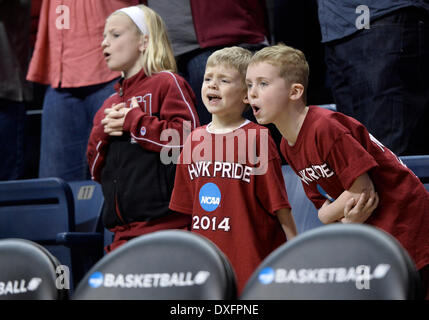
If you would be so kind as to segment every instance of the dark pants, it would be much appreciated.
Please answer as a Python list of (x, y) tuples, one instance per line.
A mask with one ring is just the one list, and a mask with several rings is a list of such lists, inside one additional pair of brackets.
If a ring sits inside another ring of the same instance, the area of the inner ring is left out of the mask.
[(421, 9), (409, 7), (392, 13), (372, 22), (369, 29), (364, 29), (342, 40), (326, 44), (326, 59), (334, 98), (338, 111), (353, 117), (365, 125), (371, 134), (398, 155), (423, 154), (429, 154), (429, 79), (429, 14)]
[(17, 102), (9, 100), (0, 99), (0, 180), (15, 180), (23, 177), (24, 171), (24, 154), (25, 150), (24, 145), (25, 140), (26, 118), (26, 111), (25, 104), (21, 102)]
[(116, 80), (103, 84), (78, 88), (60, 88), (56, 89), (48, 87), (44, 99), (42, 119), (41, 148), (39, 171), (39, 177), (59, 177), (67, 181), (80, 180), (85, 180), (90, 178), (86, 155), (86, 151), (90, 132), (92, 128), (93, 120), (96, 113), (103, 103), (114, 91), (113, 86), (118, 80)]

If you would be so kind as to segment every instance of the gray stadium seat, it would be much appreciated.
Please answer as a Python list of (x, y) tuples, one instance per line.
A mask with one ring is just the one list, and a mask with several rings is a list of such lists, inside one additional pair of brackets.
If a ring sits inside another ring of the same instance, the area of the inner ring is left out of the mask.
[(240, 298), (244, 300), (302, 300), (399, 300), (416, 299), (421, 297), (421, 291), (419, 275), (410, 257), (397, 240), (385, 232), (372, 226), (357, 224), (346, 225), (337, 223), (312, 230), (298, 236), (280, 247), (268, 256), (261, 264), (249, 280)]
[(59, 300), (66, 299), (68, 295), (66, 287), (68, 285), (63, 280), (59, 275), (65, 275), (64, 270), (57, 259), (41, 246), (31, 241), (20, 239), (2, 239), (0, 242), (0, 300)]
[(229, 262), (222, 252), (210, 241), (204, 237), (187, 231), (177, 230), (166, 230), (152, 233), (135, 238), (102, 258), (88, 273), (79, 284), (73, 296), (77, 300), (226, 300), (236, 298), (236, 282), (234, 273)]

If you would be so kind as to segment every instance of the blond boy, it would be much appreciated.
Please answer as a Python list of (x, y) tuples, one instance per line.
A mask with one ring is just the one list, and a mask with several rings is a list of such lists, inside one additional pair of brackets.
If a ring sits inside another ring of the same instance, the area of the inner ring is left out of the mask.
[(346, 223), (366, 223), (378, 227), (395, 236), (407, 250), (420, 270), (427, 287), (429, 256), (429, 238), (427, 234), (429, 227), (429, 194), (419, 180), (395, 155), (372, 136), (361, 123), (340, 113), (313, 106), (306, 106), (306, 94), (309, 69), (304, 54), (300, 51), (284, 45), (278, 45), (262, 49), (253, 56), (249, 64), (246, 77), (249, 100), (258, 123), (263, 124), (274, 123), (283, 136), (281, 151), (288, 163), (300, 178), (307, 196), (319, 210), (318, 214), (321, 221), (325, 223), (339, 222)]
[(242, 115), (247, 107), (247, 94), (244, 80), (247, 65), (251, 57), (251, 52), (238, 46), (215, 51), (208, 59), (202, 89), (202, 99), (207, 109), (212, 115), (212, 122), (192, 132), (183, 150), (176, 171), (176, 179), (170, 206), (172, 210), (192, 215), (192, 231), (211, 239), (226, 255), (231, 262), (236, 274), (238, 283), (238, 293), (240, 293), (253, 272), (266, 256), (286, 240), (285, 234), (289, 240), (297, 234), (287, 197), (281, 169), (281, 163), (275, 144), (266, 128), (245, 119)]

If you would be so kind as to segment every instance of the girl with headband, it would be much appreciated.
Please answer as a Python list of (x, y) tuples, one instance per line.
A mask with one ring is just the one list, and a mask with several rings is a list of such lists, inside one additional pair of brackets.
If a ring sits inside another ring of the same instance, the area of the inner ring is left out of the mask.
[(107, 18), (101, 46), (107, 64), (110, 69), (122, 72), (122, 77), (115, 86), (116, 93), (107, 99), (95, 117), (87, 151), (87, 155), (92, 178), (101, 183), (105, 200), (102, 215), (102, 220), (105, 227), (114, 232), (113, 242), (104, 249), (109, 252), (130, 239), (144, 234), (163, 229), (188, 229), (190, 225), (190, 216), (169, 211), (168, 207), (173, 186), (175, 173), (174, 155), (178, 155), (185, 139), (184, 135), (200, 125), (194, 105), (195, 96), (190, 87), (183, 78), (176, 73), (176, 65), (164, 22), (154, 11), (143, 5), (124, 8), (116, 11)]

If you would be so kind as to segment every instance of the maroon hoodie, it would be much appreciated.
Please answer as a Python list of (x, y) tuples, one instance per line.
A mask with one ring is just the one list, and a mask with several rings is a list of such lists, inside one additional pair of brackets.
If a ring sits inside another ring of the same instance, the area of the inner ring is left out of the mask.
[[(191, 124), (187, 131), (192, 130), (199, 126), (199, 121), (194, 105), (195, 96), (187, 82), (177, 74), (165, 71), (147, 77), (143, 70), (129, 79), (121, 79), (115, 86), (116, 93), (107, 99), (95, 117), (87, 151), (87, 155), (92, 178), (101, 183), (105, 200), (103, 212), (103, 222), (105, 227), (109, 228), (141, 221), (148, 221), (160, 218), (170, 214), (168, 207), (174, 182), (175, 167), (173, 163), (163, 164), (160, 159), (161, 150), (175, 149), (180, 150), (183, 143), (184, 122)], [(130, 108), (132, 97), (136, 97), (140, 106), (128, 112), (124, 123), (123, 136), (119, 137), (112, 137), (105, 133), (101, 121), (104, 117), (104, 110), (115, 104), (124, 102)], [(174, 143), (161, 140), (161, 132), (166, 129), (175, 129), (181, 140)]]

